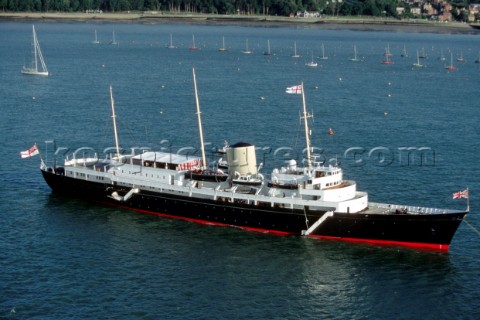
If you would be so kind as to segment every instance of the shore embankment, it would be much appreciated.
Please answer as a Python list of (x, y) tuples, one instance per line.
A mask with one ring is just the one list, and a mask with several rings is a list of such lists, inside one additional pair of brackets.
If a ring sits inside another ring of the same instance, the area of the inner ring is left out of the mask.
[(323, 29), (344, 29), (353, 30), (376, 31), (417, 32), (438, 33), (480, 34), (480, 26), (456, 22), (444, 23), (422, 20), (401, 20), (389, 18), (361, 17), (332, 17), (310, 18), (251, 15), (229, 15), (207, 14), (173, 14), (161, 12), (132, 12), (110, 13), (46, 13), (18, 12), (14, 13), (2, 12), (0, 16), (0, 20), (32, 20), (53, 21), (114, 22), (147, 23), (173, 23), (212, 24), (225, 25), (245, 25), (271, 27), (275, 26), (298, 27), (307, 27)]

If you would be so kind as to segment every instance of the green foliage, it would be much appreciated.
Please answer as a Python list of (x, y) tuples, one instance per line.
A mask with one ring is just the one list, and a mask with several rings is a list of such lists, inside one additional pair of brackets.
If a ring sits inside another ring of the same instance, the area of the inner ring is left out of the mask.
[[(0, 0), (0, 10), (5, 11), (24, 12), (83, 12), (87, 10), (101, 10), (105, 12), (140, 11), (164, 11), (225, 14), (258, 14), (287, 16), (298, 11), (317, 11), (326, 15), (354, 16), (356, 15), (397, 17), (396, 8), (402, 0)], [(453, 0), (452, 5), (457, 8), (464, 8), (477, 0)], [(459, 19), (465, 19), (460, 9), (453, 13)]]

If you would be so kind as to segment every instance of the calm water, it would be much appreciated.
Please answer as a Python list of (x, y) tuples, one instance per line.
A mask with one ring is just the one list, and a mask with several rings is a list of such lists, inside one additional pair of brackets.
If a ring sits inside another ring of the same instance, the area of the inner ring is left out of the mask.
[[(220, 26), (65, 23), (36, 23), (37, 33), (51, 76), (45, 79), (20, 75), (22, 64), (30, 62), (31, 23), (1, 22), (0, 26), (1, 100), (0, 134), (4, 160), (1, 165), (0, 211), (0, 318), (15, 319), (432, 319), (480, 319), (480, 270), (478, 200), (479, 181), (478, 152), (480, 148), (478, 90), (480, 83), (480, 65), (473, 63), (480, 51), (479, 36), (340, 31), (309, 29)], [(259, 234), (170, 220), (52, 195), (38, 171), (39, 158), (21, 160), (18, 153), (37, 142), (47, 160), (52, 161), (52, 149), (46, 150), (45, 141), (54, 139), (59, 147), (92, 147), (100, 152), (113, 144), (108, 88), (112, 84), (119, 118), (120, 143), (123, 147), (198, 148), (191, 67), (196, 69), (206, 141), (214, 145), (245, 140), (260, 147), (257, 161), (265, 164), (264, 174), (292, 156), (299, 160), (304, 145), (298, 116), (302, 98), (284, 94), (285, 87), (305, 82), (308, 109), (313, 110), (312, 141), (326, 160), (341, 162), (347, 178), (357, 180), (360, 189), (370, 191), (370, 200), (463, 209), (466, 201), (451, 200), (451, 193), (470, 187), (472, 212), (458, 230), (448, 254)], [(407, 165), (401, 147), (429, 148), (423, 165), (414, 159)], [(423, 69), (411, 69), (417, 50), (424, 48), (429, 57)], [(466, 63), (454, 62), (460, 71), (448, 73), (443, 66), (449, 62), (451, 51), (455, 57), (463, 53)], [(304, 64), (320, 54), (322, 41), (329, 60), (320, 61), (317, 69), (309, 69)], [(380, 65), (386, 46), (393, 54), (394, 65)], [(365, 151), (354, 159), (363, 161), (362, 166), (344, 152), (350, 148)], [(355, 44), (362, 63), (349, 62)], [(193, 33), (200, 52), (189, 51)], [(291, 59), (295, 40), (301, 59)], [(229, 52), (218, 52), (224, 35)], [(276, 55), (266, 58), (267, 39)], [(114, 29), (119, 46), (108, 45)], [(176, 49), (165, 49), (172, 33)], [(92, 45), (95, 28), (102, 44)], [(242, 54), (248, 40), (252, 55)], [(411, 57), (399, 57), (404, 45)], [(437, 59), (443, 49), (447, 62)], [(334, 128), (335, 136), (328, 136), (328, 128)]]

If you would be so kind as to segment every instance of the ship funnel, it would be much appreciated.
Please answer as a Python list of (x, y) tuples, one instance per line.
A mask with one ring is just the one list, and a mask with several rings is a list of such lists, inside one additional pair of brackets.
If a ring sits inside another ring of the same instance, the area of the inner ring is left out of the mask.
[(239, 142), (227, 148), (226, 152), (227, 158), (228, 168), (230, 175), (234, 176), (236, 172), (242, 176), (251, 175), (256, 175), (257, 171), (255, 147), (249, 143)]

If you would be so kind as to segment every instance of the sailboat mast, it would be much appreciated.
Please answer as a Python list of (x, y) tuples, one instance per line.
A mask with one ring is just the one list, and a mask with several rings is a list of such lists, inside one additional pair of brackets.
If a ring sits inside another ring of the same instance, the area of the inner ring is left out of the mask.
[(35, 29), (33, 24), (32, 28), (33, 32), (33, 39), (34, 55), (34, 59), (35, 71), (38, 71), (37, 54), (37, 48), (38, 44), (36, 36), (36, 34)]
[(112, 87), (110, 84), (110, 97), (111, 101), (112, 115), (114, 132), (115, 144), (116, 150), (116, 154), (118, 158), (120, 158), (120, 154), (118, 137), (116, 121), (116, 116), (115, 112), (113, 95), (112, 91)]
[(305, 92), (303, 82), (301, 84), (302, 97), (303, 107), (303, 115), (305, 131), (305, 135), (307, 152), (307, 161), (308, 167), (310, 170), (311, 166), (311, 162), (310, 147), (310, 141), (309, 134), (308, 123), (307, 119), (308, 117), (306, 109)]
[(197, 88), (195, 71), (193, 67), (192, 70), (194, 83), (195, 97), (196, 101), (197, 115), (199, 131), (201, 147), (202, 159), (202, 169), (205, 168), (206, 162), (205, 152), (204, 147), (203, 133), (201, 119), (201, 115), (199, 101)]

